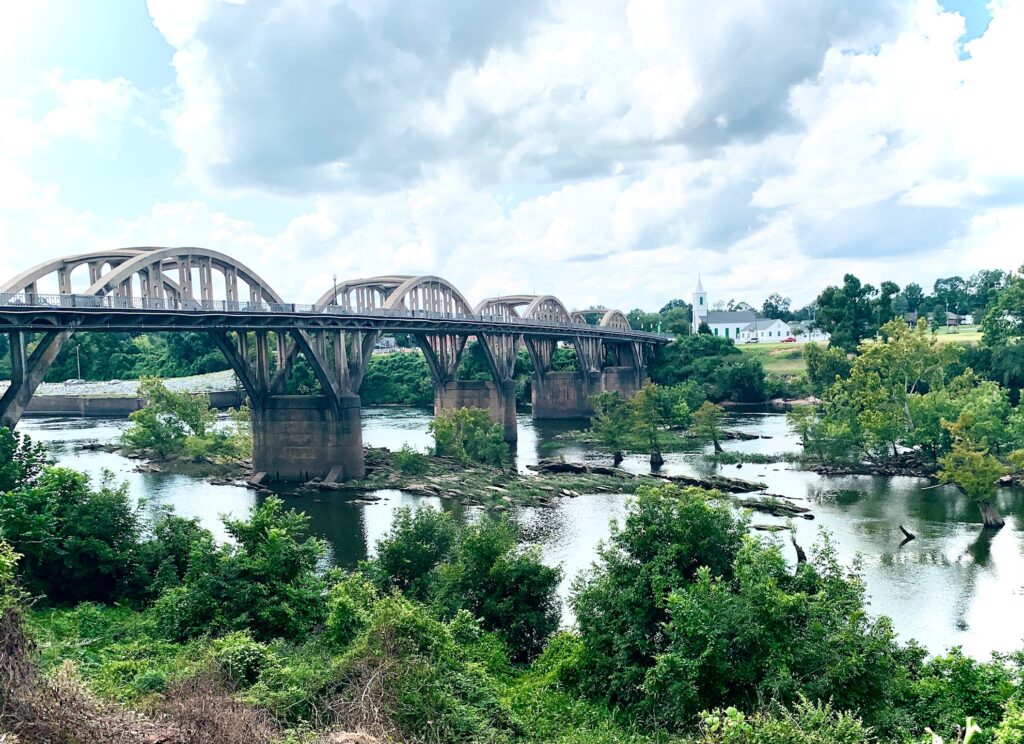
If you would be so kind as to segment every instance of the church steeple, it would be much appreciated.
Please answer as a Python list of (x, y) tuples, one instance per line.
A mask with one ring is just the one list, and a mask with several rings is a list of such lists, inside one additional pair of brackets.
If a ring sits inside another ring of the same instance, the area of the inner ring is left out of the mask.
[(693, 333), (697, 333), (702, 322), (707, 322), (708, 312), (707, 299), (707, 295), (703, 287), (700, 273), (698, 273), (698, 281), (692, 297), (692, 329)]

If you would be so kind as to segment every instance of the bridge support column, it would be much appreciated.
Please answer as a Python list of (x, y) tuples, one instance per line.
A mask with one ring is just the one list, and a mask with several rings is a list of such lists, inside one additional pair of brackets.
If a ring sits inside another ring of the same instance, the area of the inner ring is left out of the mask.
[(271, 480), (301, 481), (316, 477), (324, 478), (333, 470), (337, 469), (338, 481), (364, 478), (365, 468), (362, 443), (360, 398), (355, 395), (341, 395), (337, 409), (331, 406), (326, 395), (270, 395), (252, 407), (253, 441), (253, 472), (265, 472)]
[(515, 386), (514, 382), (506, 381), (499, 384), (489, 381), (472, 380), (474, 381), (454, 380), (441, 385), (435, 384), (435, 415), (446, 409), (477, 408), (487, 410), (492, 421), (502, 425), (506, 442), (517, 442), (517, 432)]
[(622, 396), (627, 398), (637, 394), (641, 384), (640, 376), (635, 368), (630, 366), (613, 366), (604, 368), (601, 374), (600, 387), (603, 392), (619, 392)]
[(544, 374), (542, 382), (534, 378), (532, 388), (533, 419), (571, 419), (591, 417), (595, 412), (590, 402), (590, 396), (600, 391), (600, 374), (587, 374), (576, 371), (552, 371)]

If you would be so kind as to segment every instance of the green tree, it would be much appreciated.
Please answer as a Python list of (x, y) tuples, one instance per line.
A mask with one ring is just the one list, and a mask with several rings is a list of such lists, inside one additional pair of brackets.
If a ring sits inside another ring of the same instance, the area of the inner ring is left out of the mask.
[(143, 569), (140, 541), (142, 530), (140, 516), (128, 495), (126, 485), (115, 486), (108, 477), (93, 491), (86, 475), (66, 468), (48, 468), (35, 480), (0, 493), (0, 535), (22, 556), (20, 567), (22, 585), (33, 595), (41, 595), (54, 604), (92, 601), (105, 603), (139, 598), (149, 583)]
[(38, 443), (33, 443), (30, 437), (16, 433), (5, 427), (0, 427), (0, 492), (28, 485), (38, 478), (48, 461), (44, 447)]
[(1003, 527), (1005, 523), (994, 502), (997, 481), (1007, 471), (997, 458), (990, 454), (987, 439), (973, 441), (969, 436), (972, 420), (970, 413), (963, 413), (956, 422), (947, 422), (946, 426), (953, 439), (952, 449), (939, 460), (941, 468), (938, 475), (943, 482), (955, 484), (967, 497), (977, 505), (985, 528), (998, 529)]
[(811, 386), (812, 392), (819, 397), (839, 379), (848, 378), (852, 365), (847, 354), (841, 347), (824, 347), (816, 343), (809, 343), (804, 346), (803, 354), (807, 369), (808, 380)]
[(651, 380), (646, 380), (641, 388), (629, 401), (632, 412), (633, 429), (646, 442), (650, 455), (650, 465), (652, 469), (658, 469), (664, 462), (659, 436), (666, 423), (664, 417), (659, 388)]
[(430, 601), (436, 587), (438, 565), (448, 558), (457, 540), (457, 527), (449, 514), (429, 508), (413, 510), (406, 506), (395, 511), (390, 531), (377, 542), (377, 557), (368, 563), (368, 569), (383, 593), (397, 589), (407, 596), (423, 601)]
[(819, 295), (816, 301), (817, 309), (816, 324), (830, 334), (830, 344), (853, 352), (861, 340), (873, 336), (875, 328), (871, 300), (875, 290), (871, 285), (863, 285), (853, 274), (845, 274), (842, 287), (829, 286)]
[(834, 704), (838, 710), (857, 710), (868, 722), (889, 729), (896, 715), (895, 704), (908, 683), (907, 664), (923, 655), (914, 648), (905, 654), (888, 619), (871, 619), (865, 612), (865, 590), (859, 574), (842, 569), (828, 540), (818, 543), (809, 560), (799, 564), (794, 574), (777, 545), (748, 537), (736, 557), (729, 577), (714, 574), (707, 566), (700, 569), (694, 582), (675, 589), (668, 598), (670, 620), (665, 625), (666, 647), (646, 675), (645, 686), (649, 696), (644, 704), (681, 727), (702, 709), (730, 704), (752, 711), (768, 701), (795, 705), (803, 699)]
[(610, 539), (598, 546), (598, 559), (593, 568), (574, 580), (570, 602), (577, 618), (582, 647), (578, 656), (578, 681), (584, 691), (599, 698), (632, 706), (643, 701), (645, 676), (665, 647), (664, 624), (669, 620), (668, 599), (671, 592), (694, 581), (703, 565), (714, 575), (729, 576), (746, 529), (746, 522), (733, 514), (727, 501), (716, 492), (668, 487), (640, 489), (622, 526), (613, 523)]
[(722, 433), (721, 424), (725, 413), (723, 407), (707, 401), (693, 413), (693, 430), (700, 437), (712, 442), (715, 452), (720, 454), (723, 450), (720, 444), (720, 440)]
[(434, 436), (434, 455), (453, 457), (465, 463), (476, 462), (496, 467), (506, 467), (509, 455), (501, 425), (491, 422), (487, 411), (475, 408), (447, 409), (436, 415), (429, 425), (427, 430)]
[(616, 467), (623, 461), (623, 450), (627, 445), (634, 426), (634, 412), (630, 403), (617, 392), (603, 392), (591, 397), (591, 402), (596, 414), (591, 420), (591, 430), (600, 443), (613, 453), (613, 463)]
[(122, 444), (130, 449), (146, 453), (158, 458), (166, 458), (184, 453), (195, 455), (222, 455), (236, 458), (249, 456), (251, 452), (251, 436), (249, 432), (246, 412), (234, 415), (233, 426), (229, 431), (215, 428), (217, 412), (210, 407), (207, 395), (171, 392), (159, 379), (144, 377), (139, 386), (139, 394), (147, 401), (145, 407), (129, 415), (131, 423), (121, 436)]
[(520, 548), (516, 528), (506, 520), (485, 519), (461, 529), (457, 546), (450, 560), (439, 567), (437, 601), (448, 617), (454, 617), (459, 610), (467, 610), (480, 621), (484, 628), (498, 633), (506, 642), (514, 658), (521, 661), (532, 658), (541, 651), (546, 640), (559, 626), (560, 610), (557, 592), (562, 570), (543, 565), (538, 547)]
[(269, 497), (261, 505), (253, 506), (247, 520), (224, 519), (224, 526), (232, 541), (211, 550), (193, 550), (182, 583), (163, 592), (154, 607), (159, 629), (170, 638), (177, 639), (249, 629), (257, 639), (301, 637), (326, 619), (327, 580), (317, 570), (326, 548), (320, 540), (308, 537), (308, 516), (294, 510), (285, 510), (279, 498)]

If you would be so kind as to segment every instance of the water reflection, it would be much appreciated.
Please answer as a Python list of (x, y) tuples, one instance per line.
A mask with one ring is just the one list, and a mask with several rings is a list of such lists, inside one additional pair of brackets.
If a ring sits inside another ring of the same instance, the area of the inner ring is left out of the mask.
[[(950, 486), (935, 486), (925, 479), (903, 477), (825, 476), (798, 471), (786, 463), (715, 466), (694, 455), (703, 447), (695, 441), (689, 451), (667, 454), (663, 471), (672, 474), (721, 474), (766, 482), (769, 492), (800, 500), (813, 509), (814, 521), (795, 520), (796, 539), (808, 550), (823, 527), (830, 532), (840, 560), (850, 564), (859, 555), (872, 610), (890, 616), (902, 638), (915, 638), (936, 653), (955, 644), (976, 657), (1021, 648), (1023, 638), (1018, 618), (1024, 615), (1024, 557), (1020, 532), (1024, 523), (1024, 497), (1018, 489), (1001, 489), (996, 499), (1008, 525), (998, 533), (982, 532), (977, 508)], [(220, 537), (224, 537), (220, 516), (243, 516), (258, 497), (246, 488), (213, 485), (186, 476), (133, 472), (133, 462), (112, 454), (80, 448), (85, 442), (114, 442), (127, 422), (114, 420), (26, 419), (20, 428), (48, 445), (59, 463), (85, 471), (97, 479), (106, 469), (125, 482), (149, 515), (165, 503), (184, 516), (197, 517)], [(480, 511), (434, 498), (422, 498), (387, 489), (373, 505), (355, 504), (337, 494), (282, 494), (289, 505), (309, 513), (313, 530), (330, 545), (332, 562), (350, 568), (373, 553), (375, 543), (388, 529), (395, 510), (403, 505), (450, 510), (459, 520), (471, 519)], [(609, 519), (625, 517), (628, 499), (623, 495), (596, 494), (557, 501), (552, 509), (523, 508), (519, 516), (528, 538), (540, 544), (545, 561), (563, 567), (562, 597), (567, 596), (572, 580), (593, 561), (597, 544), (609, 534)], [(383, 407), (363, 410), (364, 443), (398, 450), (405, 443), (422, 450), (429, 446), (429, 410)], [(730, 413), (727, 427), (760, 437), (724, 443), (727, 450), (767, 454), (798, 451), (800, 445), (781, 415), (761, 412)], [(516, 466), (522, 471), (548, 453), (553, 436), (582, 422), (535, 423), (527, 416), (520, 416)], [(573, 443), (558, 450), (568, 459), (606, 461), (610, 458), (583, 444)], [(633, 472), (647, 472), (650, 466), (644, 455), (630, 455), (622, 466)], [(784, 523), (779, 519), (757, 513), (754, 523)], [(900, 524), (918, 537), (904, 544)], [(783, 549), (792, 560), (793, 549), (786, 542)]]

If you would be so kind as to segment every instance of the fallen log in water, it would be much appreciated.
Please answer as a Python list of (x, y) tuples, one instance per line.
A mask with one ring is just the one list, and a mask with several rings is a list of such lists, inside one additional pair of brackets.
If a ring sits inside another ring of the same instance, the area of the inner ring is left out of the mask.
[(776, 499), (756, 498), (737, 499), (738, 506), (766, 513), (779, 517), (797, 517), (805, 519), (815, 519), (808, 508), (799, 506), (793, 503)]

